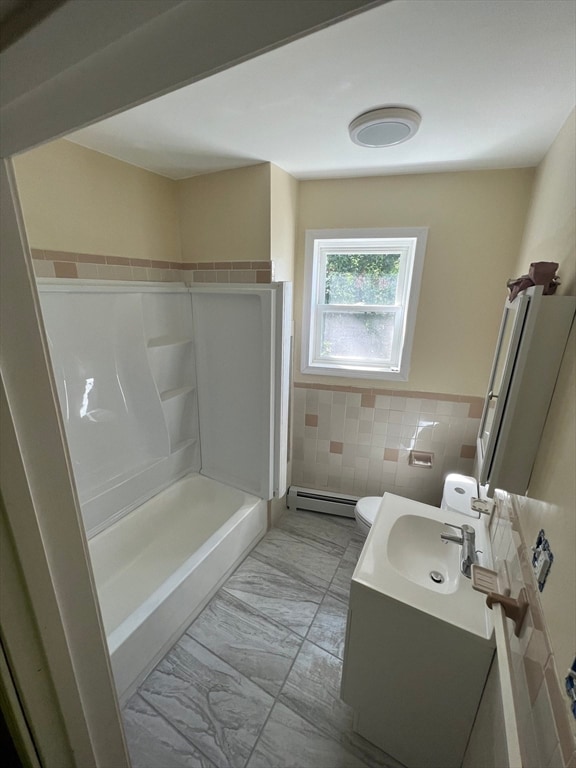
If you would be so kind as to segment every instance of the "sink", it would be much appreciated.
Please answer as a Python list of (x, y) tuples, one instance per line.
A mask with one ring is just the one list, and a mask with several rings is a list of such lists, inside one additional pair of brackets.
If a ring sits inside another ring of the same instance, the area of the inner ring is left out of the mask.
[(444, 523), (473, 526), (481, 566), (492, 567), (486, 516), (477, 520), (391, 494), (385, 494), (358, 561), (351, 584), (341, 689), (342, 698), (354, 711), (354, 731), (410, 768), (460, 768), (494, 653), (491, 613), (485, 603), (485, 595), (473, 590), (471, 581), (460, 572), (461, 547), (453, 542), (442, 543), (440, 534), (449, 530)]
[(447, 528), (445, 524), (460, 525), (465, 523), (474, 527), (479, 564), (491, 569), (492, 565), (486, 515), (476, 519), (392, 494), (386, 493), (364, 546), (353, 576), (354, 581), (411, 607), (485, 638), (491, 637), (492, 629), (491, 612), (485, 607), (485, 595), (473, 590), (471, 581), (460, 572), (461, 546), (451, 542), (445, 543), (439, 538), (442, 532), (458, 533)]
[(403, 577), (427, 589), (441, 593), (451, 593), (457, 590), (460, 576), (460, 547), (452, 543), (444, 543), (439, 536), (448, 529), (444, 524), (430, 518), (412, 514), (397, 517), (390, 529), (387, 546), (387, 556), (390, 563)]

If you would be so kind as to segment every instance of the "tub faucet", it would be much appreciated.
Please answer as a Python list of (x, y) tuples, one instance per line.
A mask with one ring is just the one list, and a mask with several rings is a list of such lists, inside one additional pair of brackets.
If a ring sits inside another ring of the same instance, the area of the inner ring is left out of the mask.
[(462, 546), (460, 568), (463, 575), (470, 579), (471, 577), (471, 565), (478, 562), (475, 546), (475, 531), (473, 527), (466, 524), (461, 526), (445, 523), (444, 524), (461, 531), (461, 536), (445, 533), (440, 534), (442, 541), (446, 542), (452, 542)]

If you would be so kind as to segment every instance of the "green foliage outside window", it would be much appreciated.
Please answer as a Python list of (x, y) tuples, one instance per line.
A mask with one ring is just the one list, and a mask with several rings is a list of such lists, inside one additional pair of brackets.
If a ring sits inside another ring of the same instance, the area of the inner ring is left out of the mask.
[(355, 253), (351, 254), (327, 254), (326, 261), (325, 304), (377, 305), (394, 305), (396, 300), (397, 281), (401, 258), (400, 254), (366, 254)]

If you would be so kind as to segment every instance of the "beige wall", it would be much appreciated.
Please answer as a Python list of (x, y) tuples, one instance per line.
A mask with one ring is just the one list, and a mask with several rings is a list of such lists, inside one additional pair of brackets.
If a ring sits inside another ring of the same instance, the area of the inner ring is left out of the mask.
[(29, 242), (32, 248), (166, 261), (181, 261), (181, 252), (175, 182), (65, 140), (59, 140), (28, 152), (16, 158), (14, 164)]
[(521, 241), (534, 175), (533, 169), (413, 175), (300, 182), (295, 284), (296, 355), (295, 372), (296, 380), (348, 385), (365, 385), (367, 381), (323, 376), (305, 376), (300, 373), (301, 302), (304, 268), (304, 237), (306, 229), (376, 227), (429, 227), (429, 231), (410, 372), (408, 382), (369, 382), (373, 387), (484, 396), (504, 301), (506, 296), (506, 279), (512, 276)]
[(275, 165), (271, 165), (271, 195), (270, 200), (271, 238), (270, 257), (274, 263), (274, 279), (278, 281), (294, 281), (294, 260), (299, 182), (290, 175)]
[(263, 163), (258, 165), (194, 177), (177, 183), (182, 244), (182, 258), (184, 262), (270, 261), (270, 163)]
[[(526, 541), (532, 545), (541, 527), (546, 531), (555, 559), (541, 599), (547, 625), (558, 666), (558, 674), (561, 679), (574, 659), (574, 633), (576, 626), (576, 567), (574, 547), (576, 540), (576, 373), (576, 336), (573, 328), (564, 359), (526, 498), (521, 499), (521, 523)], [(538, 169), (523, 247), (516, 268), (517, 274), (526, 273), (530, 262), (535, 260), (558, 261), (562, 285), (557, 292), (576, 296), (576, 237), (575, 232), (576, 210), (576, 122), (574, 111), (566, 123)]]
[(534, 186), (534, 191), (525, 230), (522, 248), (517, 261), (516, 272), (520, 274), (527, 273), (530, 262), (537, 261), (554, 261), (559, 263), (559, 272), (562, 282), (562, 286), (559, 292), (568, 295), (576, 295), (576, 255), (575, 251), (576, 235), (576, 109), (568, 118), (537, 170)]

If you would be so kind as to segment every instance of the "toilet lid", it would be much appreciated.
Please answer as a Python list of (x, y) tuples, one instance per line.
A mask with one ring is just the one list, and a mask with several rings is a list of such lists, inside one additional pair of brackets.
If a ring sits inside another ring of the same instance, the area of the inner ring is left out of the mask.
[(382, 501), (382, 497), (365, 497), (358, 500), (356, 506), (356, 510), (359, 518), (369, 526), (372, 526), (374, 522)]

